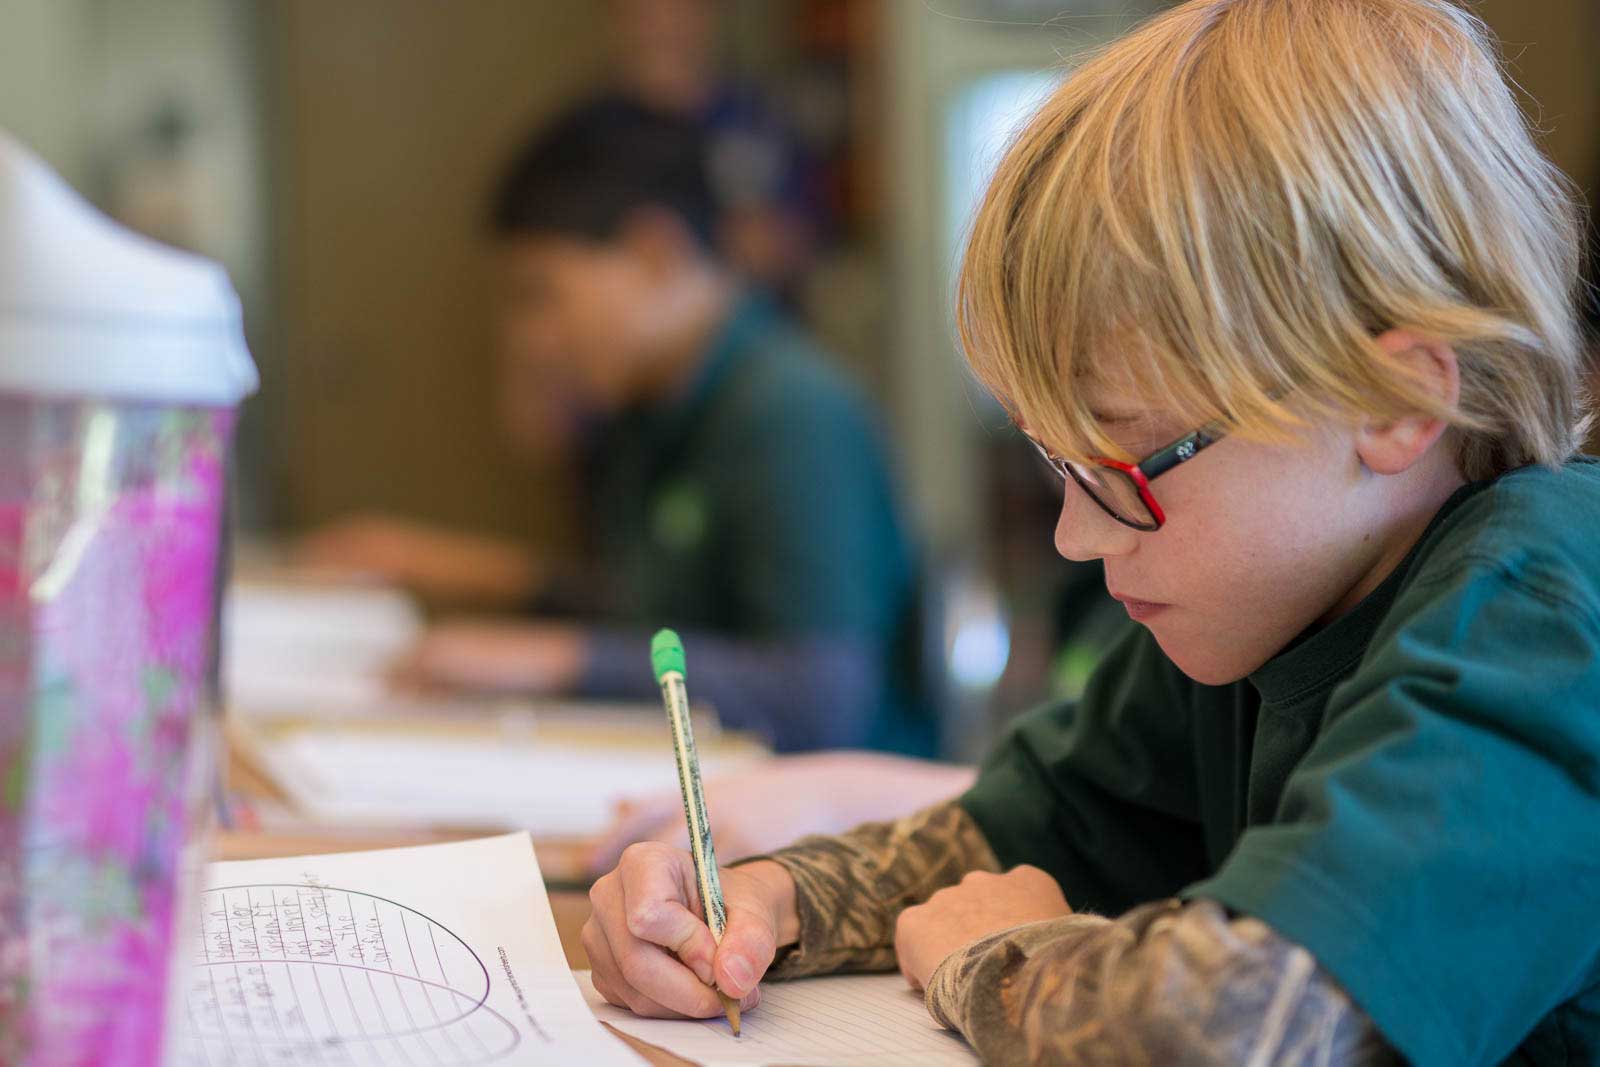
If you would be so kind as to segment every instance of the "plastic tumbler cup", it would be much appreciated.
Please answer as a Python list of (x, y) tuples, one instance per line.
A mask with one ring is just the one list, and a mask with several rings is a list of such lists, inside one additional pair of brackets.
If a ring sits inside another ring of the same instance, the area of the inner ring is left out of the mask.
[(44, 1067), (153, 1067), (162, 1061), (194, 899), (216, 764), (216, 608), (230, 440), (237, 405), (255, 387), (255, 373), (241, 336), (237, 299), (219, 267), (129, 234), (98, 214), (15, 142), (0, 134), (0, 1063)]

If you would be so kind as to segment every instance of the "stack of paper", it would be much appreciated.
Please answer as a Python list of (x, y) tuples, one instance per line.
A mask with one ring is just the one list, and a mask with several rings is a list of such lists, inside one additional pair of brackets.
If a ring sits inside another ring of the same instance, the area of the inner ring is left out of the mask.
[(273, 581), (232, 583), (224, 604), (224, 690), (231, 709), (246, 714), (287, 711), (344, 714), (375, 708), (383, 701), (388, 687), (385, 672), (423, 633), (423, 619), (413, 600), (398, 590), (382, 587)]

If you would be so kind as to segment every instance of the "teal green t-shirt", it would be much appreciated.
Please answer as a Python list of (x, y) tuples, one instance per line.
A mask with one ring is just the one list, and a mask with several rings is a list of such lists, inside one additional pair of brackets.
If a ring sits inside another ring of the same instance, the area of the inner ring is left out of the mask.
[[(850, 722), (838, 708), (814, 709), (822, 721), (806, 721), (791, 708), (768, 737), (781, 749), (857, 745), (931, 756), (938, 724), (922, 699), (920, 559), (901, 511), (885, 443), (868, 400), (769, 299), (746, 293), (717, 333), (694, 380), (679, 397), (626, 412), (607, 429), (592, 472), (594, 540), (610, 587), (618, 591), (604, 613), (610, 621), (646, 632), (668, 622), (688, 636), (702, 631), (752, 642), (822, 639), (847, 642), (870, 653), (884, 674), (883, 697), (865, 721)], [(711, 673), (705, 645), (690, 646), (701, 694)], [(628, 651), (646, 695), (655, 690), (647, 659)], [(725, 716), (746, 710), (738, 703), (721, 708)]]
[(1600, 1064), (1600, 462), (1583, 456), (1556, 470), (1534, 466), (1461, 489), (1446, 503), (1403, 564), (1351, 613), (1296, 640), (1247, 679), (1227, 686), (1202, 686), (1180, 673), (1142, 626), (1131, 629), (1096, 672), (1080, 702), (1043, 707), (1019, 722), (988, 759), (978, 782), (962, 800), (1005, 865), (1030, 862), (1055, 874), (1074, 907), (1114, 915), (1148, 899), (1204, 897), (1261, 920), (1315, 954), (1405, 1057), (1417, 1064)]

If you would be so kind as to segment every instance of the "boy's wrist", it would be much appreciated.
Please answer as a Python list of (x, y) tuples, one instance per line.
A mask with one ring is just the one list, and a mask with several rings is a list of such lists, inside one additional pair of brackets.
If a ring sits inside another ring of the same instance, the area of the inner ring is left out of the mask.
[(796, 900), (796, 887), (793, 877), (783, 865), (773, 860), (762, 859), (738, 864), (738, 871), (755, 882), (760, 889), (769, 907), (776, 941), (775, 947), (779, 949), (799, 943), (799, 921)]

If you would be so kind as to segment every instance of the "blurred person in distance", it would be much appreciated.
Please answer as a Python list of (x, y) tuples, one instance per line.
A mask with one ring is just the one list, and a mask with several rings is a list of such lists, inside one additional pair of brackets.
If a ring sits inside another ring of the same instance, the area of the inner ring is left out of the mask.
[(656, 625), (673, 625), (685, 633), (697, 698), (715, 705), (725, 725), (758, 733), (781, 752), (856, 745), (924, 755), (933, 751), (937, 726), (916, 693), (917, 558), (902, 520), (874, 416), (862, 396), (773, 302), (745, 285), (713, 249), (716, 207), (707, 175), (707, 140), (700, 124), (620, 98), (607, 98), (567, 113), (521, 152), (498, 187), (491, 214), (505, 292), (500, 324), (502, 422), (514, 443), (536, 448), (553, 438), (573, 441), (590, 502), (595, 568), (565, 575), (521, 546), (379, 517), (357, 518), (313, 534), (301, 546), (307, 560), (366, 568), (436, 597), (524, 607), (529, 618), (450, 619), (431, 629), (400, 672), (413, 683), (489, 691), (655, 700), (647, 637)]

